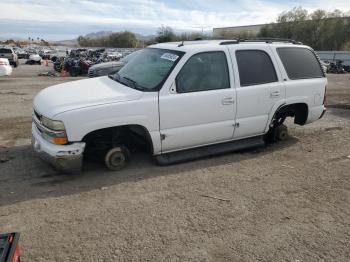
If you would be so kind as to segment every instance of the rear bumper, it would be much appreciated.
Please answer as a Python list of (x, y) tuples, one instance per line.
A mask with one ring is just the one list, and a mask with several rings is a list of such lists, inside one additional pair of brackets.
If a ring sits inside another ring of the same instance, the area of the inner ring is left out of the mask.
[(32, 126), (32, 144), (34, 152), (42, 159), (47, 162), (53, 166), (58, 170), (64, 172), (77, 172), (81, 171), (82, 166), (83, 154), (85, 146), (85, 143), (81, 142), (74, 143), (67, 145), (56, 145), (49, 142), (44, 139), (41, 135), (39, 131), (33, 123)]
[(12, 67), (10, 66), (0, 66), (0, 76), (8, 76), (12, 74)]
[(326, 111), (326, 108), (324, 107), (323, 111), (320, 117), (318, 118), (321, 119), (323, 117)]

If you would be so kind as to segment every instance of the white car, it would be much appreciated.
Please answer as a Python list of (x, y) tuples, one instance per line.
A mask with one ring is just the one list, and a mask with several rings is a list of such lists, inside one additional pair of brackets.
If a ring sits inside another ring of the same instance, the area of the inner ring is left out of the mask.
[(44, 89), (35, 97), (32, 130), (32, 142), (35, 152), (61, 170), (81, 169), (83, 158), (96, 157), (104, 161), (107, 167), (112, 170), (118, 170), (126, 166), (134, 149), (141, 148), (146, 150), (161, 164), (174, 163), (190, 159), (251, 147), (262, 146), (266, 139), (283, 140), (287, 138), (287, 130), (283, 123), (286, 117), (293, 117), (295, 124), (304, 125), (315, 121), (322, 117), (325, 111), (325, 99), (327, 80), (319, 61), (314, 52), (310, 47), (291, 41), (264, 40), (264, 41), (215, 40), (156, 44), (144, 49), (117, 73), (108, 77), (102, 77), (65, 83)]
[(0, 76), (8, 76), (12, 74), (12, 68), (10, 64), (8, 59), (4, 58), (0, 58)]
[(36, 64), (41, 64), (42, 60), (41, 56), (37, 54), (30, 54), (28, 59), (26, 63), (29, 64), (33, 64), (38, 63)]

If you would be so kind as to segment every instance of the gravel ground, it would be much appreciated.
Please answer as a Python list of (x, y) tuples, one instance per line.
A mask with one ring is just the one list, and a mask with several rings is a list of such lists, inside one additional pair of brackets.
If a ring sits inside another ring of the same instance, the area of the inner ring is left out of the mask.
[(78, 175), (60, 175), (34, 156), (29, 145), (32, 98), (38, 91), (47, 86), (76, 78), (36, 77), (38, 72), (47, 71), (47, 67), (21, 65), (11, 77), (0, 78), (0, 189), (0, 232), (19, 231), (21, 235), (22, 261), (294, 261), (349, 261), (350, 251), (350, 86), (349, 75), (329, 75), (328, 98), (329, 109), (323, 119), (309, 125), (301, 127), (288, 123), (290, 138), (285, 142), (269, 145), (263, 148), (164, 167), (157, 166), (145, 155), (137, 155), (127, 169), (120, 172), (109, 172), (99, 165), (88, 164), (86, 171)]

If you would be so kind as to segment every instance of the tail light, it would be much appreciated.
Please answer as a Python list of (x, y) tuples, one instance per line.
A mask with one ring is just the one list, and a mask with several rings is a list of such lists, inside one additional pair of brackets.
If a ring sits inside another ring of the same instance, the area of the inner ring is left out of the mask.
[(5, 65), (7, 64), (3, 61), (0, 61), (0, 65)]
[(327, 104), (326, 98), (327, 94), (327, 86), (325, 86), (325, 90), (324, 94), (323, 105), (326, 106)]

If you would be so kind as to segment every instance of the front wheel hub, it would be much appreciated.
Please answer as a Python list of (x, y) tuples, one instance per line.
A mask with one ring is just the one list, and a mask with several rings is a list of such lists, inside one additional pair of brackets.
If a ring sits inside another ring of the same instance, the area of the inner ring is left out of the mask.
[(111, 149), (106, 153), (105, 158), (105, 164), (107, 168), (113, 171), (117, 171), (122, 169), (126, 167), (129, 161), (129, 152), (127, 148), (122, 146), (120, 147), (116, 147)]

